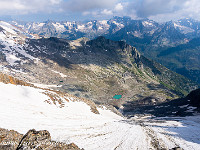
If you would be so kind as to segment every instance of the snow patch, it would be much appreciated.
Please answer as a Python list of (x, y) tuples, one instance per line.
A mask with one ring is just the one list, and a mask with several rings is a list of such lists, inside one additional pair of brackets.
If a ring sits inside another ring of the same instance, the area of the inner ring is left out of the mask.
[(4, 22), (5, 21), (0, 21), (0, 25), (3, 29), (12, 34), (16, 34), (15, 30), (14, 32), (14, 27), (8, 23)]
[(147, 21), (143, 21), (142, 24), (145, 26), (153, 26), (153, 23)]
[(53, 70), (50, 70), (53, 72), (60, 75), (61, 77), (66, 78), (68, 76), (63, 74), (63, 73)]
[(58, 23), (53, 23), (53, 25), (56, 29), (58, 32), (64, 32), (66, 30), (64, 26), (64, 25), (61, 24), (57, 22)]
[(16, 65), (16, 61), (20, 61), (21, 59), (16, 57), (15, 55), (8, 53), (3, 53), (6, 55), (6, 59), (9, 64), (13, 66), (14, 65)]

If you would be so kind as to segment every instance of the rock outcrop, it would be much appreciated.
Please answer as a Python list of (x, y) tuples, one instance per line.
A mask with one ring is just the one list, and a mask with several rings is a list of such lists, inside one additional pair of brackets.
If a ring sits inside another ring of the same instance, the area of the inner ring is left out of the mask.
[(78, 148), (78, 146), (73, 143), (69, 144), (67, 144), (60, 142), (52, 141), (51, 138), (50, 133), (46, 130), (37, 131), (34, 129), (29, 130), (24, 136), (21, 134), (13, 130), (2, 129), (1, 127), (0, 132), (0, 149), (3, 150), (29, 150), (33, 149), (38, 150), (80, 150), (80, 148)]

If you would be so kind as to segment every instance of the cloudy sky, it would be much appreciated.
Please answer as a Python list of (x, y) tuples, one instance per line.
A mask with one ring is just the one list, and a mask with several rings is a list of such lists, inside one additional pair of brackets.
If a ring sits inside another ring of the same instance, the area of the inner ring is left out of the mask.
[(49, 19), (52, 20), (71, 20), (80, 20), (103, 19), (108, 19), (114, 16), (129, 16), (133, 18), (133, 19), (146, 18), (152, 19), (158, 21), (163, 21), (174, 20), (182, 18), (191, 17), (195, 19), (200, 20), (200, 5), (199, 0), (0, 0), (0, 19), (14, 19), (26, 21), (44, 21)]

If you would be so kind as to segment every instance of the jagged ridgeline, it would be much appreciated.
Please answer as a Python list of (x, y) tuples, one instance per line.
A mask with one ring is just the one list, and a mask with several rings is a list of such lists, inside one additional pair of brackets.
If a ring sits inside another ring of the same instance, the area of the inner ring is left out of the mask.
[[(143, 99), (150, 96), (150, 102), (155, 103), (165, 101), (166, 99), (170, 99), (187, 94), (191, 90), (196, 88), (196, 85), (186, 78), (169, 70), (163, 66), (144, 57), (133, 47), (122, 41), (112, 41), (101, 36), (93, 40), (90, 40), (83, 38), (77, 40), (71, 41), (65, 39), (53, 38), (31, 39), (26, 40), (26, 43), (24, 47), (25, 52), (34, 57), (40, 59), (36, 62), (30, 61), (27, 63), (19, 64), (22, 71), (25, 70), (26, 74), (17, 73), (14, 75), (24, 79), (30, 82), (34, 82), (46, 84), (56, 84), (60, 85), (56, 89), (81, 97), (91, 99), (97, 103), (106, 103), (118, 106), (126, 101), (131, 101)], [(121, 99), (112, 98), (116, 95), (121, 95)]]

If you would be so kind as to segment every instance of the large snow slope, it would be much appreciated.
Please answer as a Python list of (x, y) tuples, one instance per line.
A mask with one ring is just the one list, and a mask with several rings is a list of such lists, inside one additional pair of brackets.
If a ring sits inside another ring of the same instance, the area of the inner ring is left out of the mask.
[(44, 95), (45, 90), (17, 85), (7, 84), (0, 83), (0, 128), (13, 129), (24, 134), (30, 129), (42, 130), (44, 129), (50, 132), (53, 140), (61, 141), (68, 143), (73, 142), (81, 148), (88, 150), (127, 150), (136, 149), (143, 150), (154, 149), (163, 147), (169, 149), (178, 146), (190, 150), (194, 149), (196, 150), (200, 149), (200, 128), (199, 121), (200, 117), (196, 117), (185, 118), (181, 120), (168, 121), (148, 119), (134, 118), (128, 120), (121, 117), (104, 108), (98, 108), (100, 114), (96, 114), (92, 113), (89, 106), (83, 102), (79, 101), (72, 101), (74, 97), (68, 97), (69, 102), (65, 101), (61, 96), (63, 103), (61, 108), (59, 103), (54, 104), (47, 100), (50, 98), (45, 94)]

